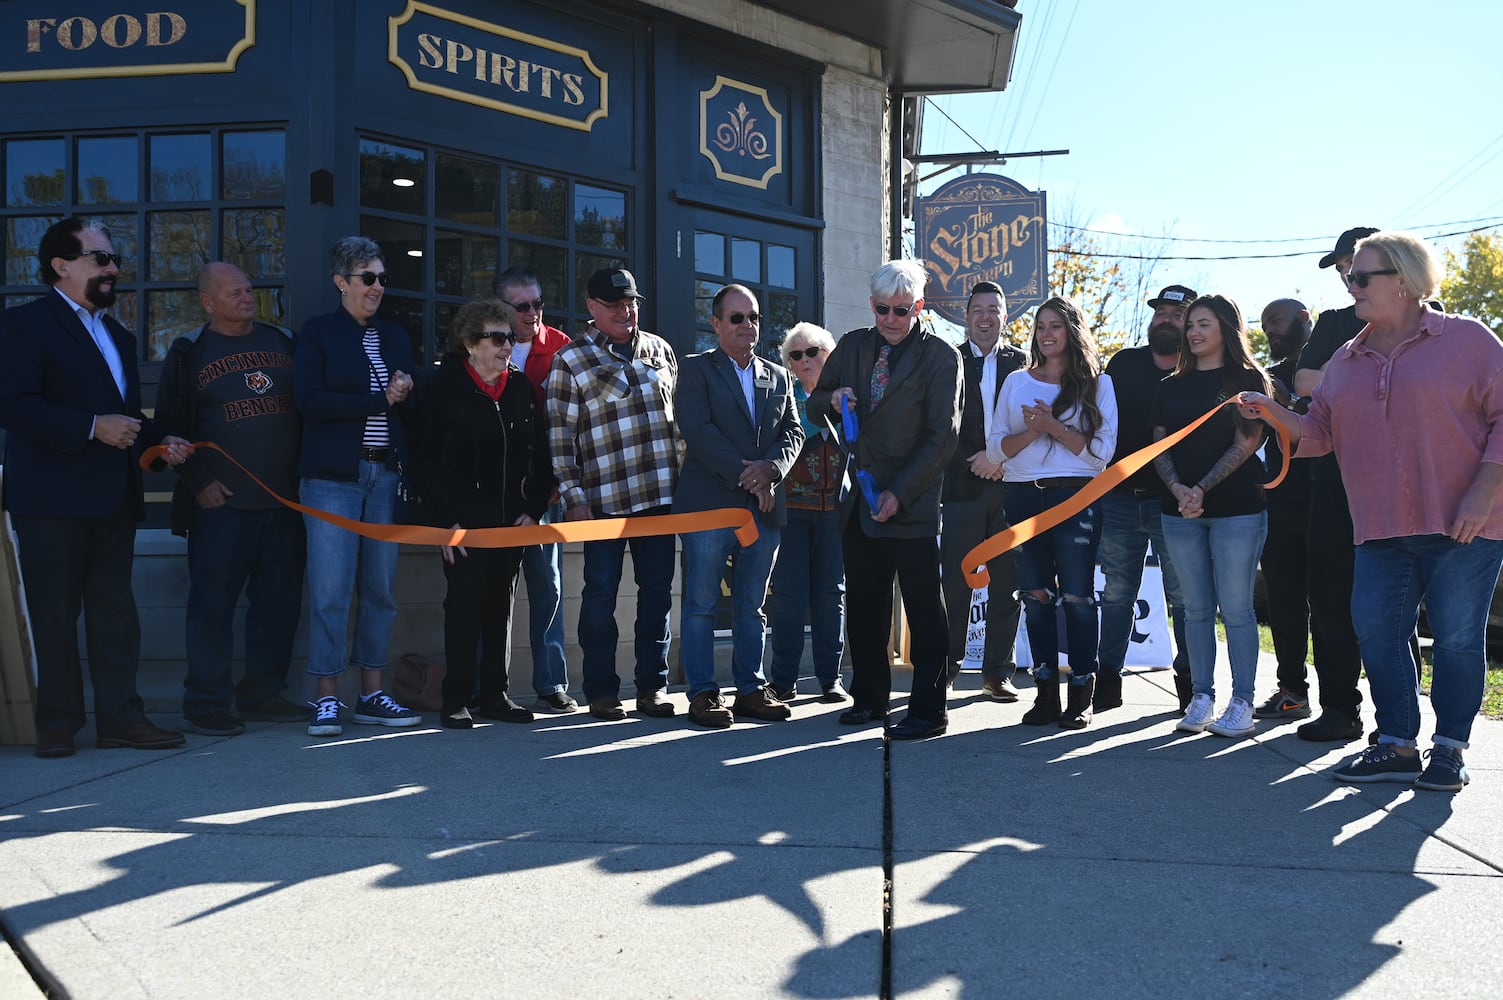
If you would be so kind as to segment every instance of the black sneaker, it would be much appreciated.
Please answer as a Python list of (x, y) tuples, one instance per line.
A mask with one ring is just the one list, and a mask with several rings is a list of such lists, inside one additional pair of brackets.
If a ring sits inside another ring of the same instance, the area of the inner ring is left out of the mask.
[(1361, 754), (1336, 769), (1332, 776), (1339, 781), (1353, 783), (1396, 782), (1412, 783), (1420, 773), (1420, 756), (1403, 756), (1390, 744), (1381, 744), (1364, 749)]
[(227, 737), (239, 735), (245, 732), (245, 724), (233, 715), (223, 711), (215, 711), (191, 717), (184, 717), (183, 729), (189, 732), (214, 737)]
[(515, 702), (504, 693), (495, 699), (481, 704), (476, 712), (481, 718), (517, 724), (529, 723), (534, 720), (533, 713)]
[(1414, 783), (1415, 787), (1435, 791), (1458, 792), (1469, 782), (1469, 775), (1463, 761), (1461, 751), (1453, 747), (1437, 744), (1423, 754), (1429, 762)]
[(383, 691), (379, 690), (370, 694), (360, 697), (352, 714), (352, 722), (364, 725), (376, 725), (397, 728), (416, 726), (421, 722), (421, 713), (401, 705)]
[(567, 714), (576, 712), (578, 708), (577, 702), (565, 692), (556, 692), (545, 696), (541, 696), (537, 699), (536, 708), (540, 711), (551, 714)]
[(1295, 733), (1300, 739), (1313, 742), (1348, 742), (1362, 738), (1364, 734), (1360, 720), (1349, 717), (1338, 711), (1327, 709), (1315, 721), (1299, 726)]
[(1280, 688), (1262, 704), (1258, 705), (1254, 711), (1254, 719), (1303, 719), (1311, 716), (1311, 709), (1307, 695), (1298, 695), (1285, 689)]

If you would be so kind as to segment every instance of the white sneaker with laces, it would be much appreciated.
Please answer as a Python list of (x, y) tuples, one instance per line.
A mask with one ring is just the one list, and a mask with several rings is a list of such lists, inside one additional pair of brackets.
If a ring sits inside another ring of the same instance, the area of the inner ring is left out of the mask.
[(1193, 733), (1200, 733), (1205, 731), (1208, 725), (1214, 719), (1214, 701), (1210, 695), (1202, 694), (1195, 694), (1186, 710), (1184, 717), (1176, 726), (1176, 730)]
[(1253, 706), (1243, 699), (1233, 697), (1220, 717), (1206, 727), (1207, 731), (1220, 736), (1232, 738), (1252, 735), (1256, 730), (1253, 714)]
[(342, 734), (342, 727), (340, 721), (340, 710), (344, 707), (336, 696), (324, 696), (311, 703), (314, 711), (314, 715), (308, 726), (308, 734), (314, 736), (338, 736)]

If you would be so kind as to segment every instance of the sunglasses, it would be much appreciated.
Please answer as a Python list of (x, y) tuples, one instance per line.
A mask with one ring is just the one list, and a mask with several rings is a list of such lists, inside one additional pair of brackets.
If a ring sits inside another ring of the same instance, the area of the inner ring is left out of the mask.
[(482, 334), (481, 339), (489, 339), (498, 344), (502, 343), (503, 341), (514, 345), (518, 339), (515, 331), (505, 331)]
[(97, 265), (102, 268), (112, 263), (118, 268), (122, 266), (124, 260), (120, 255), (100, 250), (87, 250), (75, 255), (66, 256), (62, 259), (70, 261), (92, 256)]
[(370, 271), (366, 271), (358, 274), (348, 274), (344, 275), (347, 279), (358, 278), (368, 287), (375, 285), (378, 281), (384, 288), (388, 283), (389, 279), (389, 275), (384, 272), (378, 273)]
[(887, 316), (890, 312), (899, 317), (907, 317), (913, 310), (914, 306), (891, 306), (880, 303), (873, 303), (873, 308), (878, 316)]
[(754, 311), (749, 313), (737, 312), (729, 313), (726, 318), (729, 323), (734, 326), (738, 326), (745, 322), (749, 322), (754, 325), (758, 324), (761, 318), (761, 314)]
[(1397, 269), (1390, 268), (1365, 271), (1353, 270), (1347, 273), (1345, 279), (1348, 284), (1364, 289), (1368, 287), (1372, 277), (1379, 275), (1394, 275), (1398, 273)]
[(506, 303), (514, 310), (519, 313), (523, 313), (534, 312), (541, 313), (545, 305), (544, 300), (540, 298), (529, 301), (511, 302)]
[(817, 357), (821, 353), (822, 348), (818, 346), (812, 346), (807, 348), (791, 350), (788, 353), (788, 358), (792, 361), (799, 361), (806, 357), (812, 360)]

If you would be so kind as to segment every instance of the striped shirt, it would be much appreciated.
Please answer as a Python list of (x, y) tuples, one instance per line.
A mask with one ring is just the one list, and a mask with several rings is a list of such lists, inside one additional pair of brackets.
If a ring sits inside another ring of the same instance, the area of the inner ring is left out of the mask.
[[(364, 335), (362, 345), (369, 364), (370, 388), (373, 393), (379, 392), (384, 393), (389, 379), (389, 372), (381, 354), (379, 332), (373, 328), (366, 328)], [(366, 419), (362, 442), (364, 448), (386, 448), (390, 446), (390, 434), (387, 415), (383, 413)]]
[(586, 504), (604, 516), (618, 516), (671, 504), (683, 446), (676, 427), (672, 403), (677, 371), (676, 358), (666, 340), (640, 329), (629, 346), (631, 353), (625, 360), (612, 352), (608, 338), (593, 327), (589, 334), (562, 347), (555, 356), (546, 384), (552, 460), (565, 508)]

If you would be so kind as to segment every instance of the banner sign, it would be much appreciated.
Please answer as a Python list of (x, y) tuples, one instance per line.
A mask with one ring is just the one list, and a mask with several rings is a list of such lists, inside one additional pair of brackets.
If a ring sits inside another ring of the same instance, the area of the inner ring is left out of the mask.
[(240, 55), (255, 44), (256, 0), (169, 0), (153, 3), (123, 3), (118, 0), (77, 0), (63, 5), (51, 0), (23, 0), (4, 4), (0, 14), (0, 34), (15, 44), (0, 45), (0, 82), (77, 79), (234, 72)]
[(963, 326), (966, 301), (973, 285), (984, 280), (995, 282), (1004, 290), (1010, 316), (1017, 317), (1041, 304), (1048, 296), (1048, 264), (1046, 230), (1046, 194), (1030, 191), (1005, 176), (987, 174), (971, 174), (945, 184), (929, 196), (915, 201), (915, 253), (926, 261), (930, 277), (924, 297), (926, 307)]

